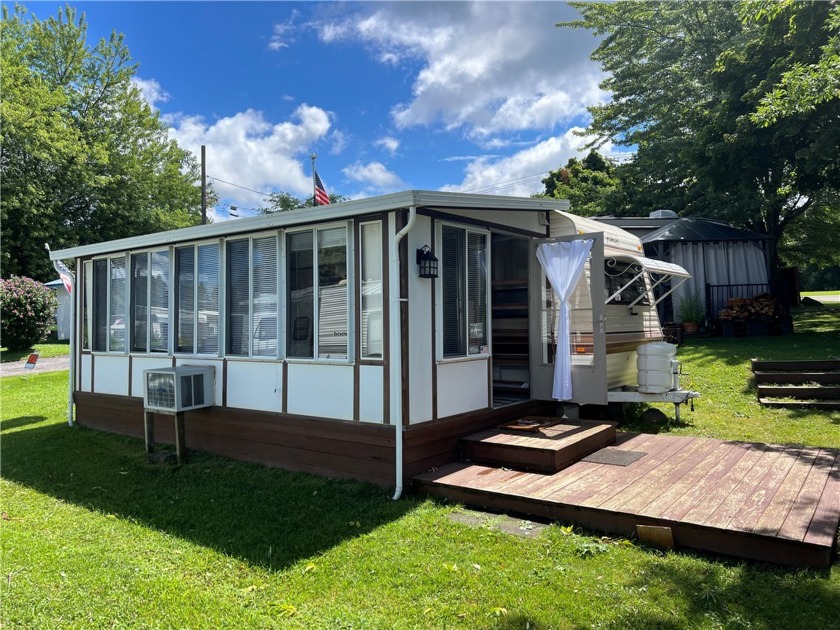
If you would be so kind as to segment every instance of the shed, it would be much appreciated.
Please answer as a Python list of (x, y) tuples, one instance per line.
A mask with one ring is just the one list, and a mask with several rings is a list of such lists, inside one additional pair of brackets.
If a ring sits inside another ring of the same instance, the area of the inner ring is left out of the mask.
[(712, 321), (730, 298), (750, 298), (770, 291), (768, 267), (769, 262), (767, 244), (771, 240), (770, 236), (733, 227), (724, 222), (703, 218), (692, 217), (678, 219), (641, 237), (647, 256), (683, 266), (693, 277), (674, 292), (673, 313), (675, 321), (681, 321), (678, 306), (679, 297), (693, 291), (698, 292), (706, 307), (707, 315)]
[(45, 286), (55, 292), (58, 302), (56, 314), (57, 330), (57, 340), (69, 340), (72, 324), (72, 303), (71, 298), (62, 280), (58, 279), (44, 284)]

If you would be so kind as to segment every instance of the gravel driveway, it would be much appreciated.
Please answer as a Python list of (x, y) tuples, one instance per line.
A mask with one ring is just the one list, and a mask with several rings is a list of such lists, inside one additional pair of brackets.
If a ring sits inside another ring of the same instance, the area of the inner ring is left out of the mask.
[(69, 356), (60, 356), (62, 357), (40, 358), (34, 368), (30, 370), (25, 369), (26, 359), (15, 362), (4, 363), (0, 364), (0, 377), (20, 375), (28, 373), (38, 373), (65, 370), (69, 370), (70, 364)]

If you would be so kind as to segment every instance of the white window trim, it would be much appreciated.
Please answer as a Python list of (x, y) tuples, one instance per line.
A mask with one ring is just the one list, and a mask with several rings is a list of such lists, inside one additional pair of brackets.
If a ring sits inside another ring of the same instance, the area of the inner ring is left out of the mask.
[[(364, 227), (368, 225), (378, 225), (381, 237), (387, 229), (384, 221), (380, 219), (366, 221), (362, 221), (358, 223), (359, 239), (359, 250), (355, 255), (356, 264), (353, 270), (348, 271), (348, 283), (349, 281), (349, 273), (354, 273), (358, 269), (359, 295), (360, 304), (359, 313), (359, 320), (355, 322), (355, 317), (351, 317), (355, 324), (354, 330), (358, 330), (360, 335), (362, 331), (362, 311), (364, 304), (361, 292), (364, 279), (362, 275), (364, 267), (363, 262), (364, 249), (362, 244), (363, 240), (362, 232)], [(384, 341), (388, 333), (384, 326), (385, 309), (389, 306), (385, 303), (385, 287), (384, 282), (385, 266), (387, 262), (387, 252), (380, 241), (380, 283), (381, 315), (383, 323), (383, 354), (378, 357), (372, 356), (365, 356), (363, 353), (361, 339), (359, 339), (359, 360), (382, 363), (385, 361), (384, 351), (385, 345)], [(355, 335), (349, 338), (354, 340), (353, 347), (355, 351)], [(355, 315), (357, 309), (353, 308), (351, 312)], [(351, 295), (356, 296), (355, 289)]]
[[(111, 335), (110, 331), (111, 325), (111, 260), (123, 258), (125, 262), (124, 296), (125, 312), (124, 318), (125, 324), (125, 335), (129, 334), (128, 318), (130, 290), (129, 274), (130, 258), (128, 252), (122, 254), (99, 256), (85, 262), (91, 264), (92, 275), (91, 290), (93, 290), (96, 286), (95, 262), (104, 260), (106, 264), (106, 329), (105, 350), (93, 350), (94, 340), (96, 333), (94, 312), (91, 312), (92, 323), (91, 330), (93, 336), (90, 340), (90, 350), (91, 354), (117, 356), (128, 355), (128, 341), (126, 337), (124, 350), (116, 351), (111, 349)], [(96, 310), (93, 306), (96, 301), (95, 291), (93, 295), (92, 311)]]
[[(171, 344), (173, 356), (182, 357), (211, 358), (217, 358), (224, 355), (221, 344), (222, 322), (217, 322), (218, 332), (216, 353), (198, 353), (198, 345), (199, 293), (198, 289), (199, 277), (199, 247), (209, 245), (216, 245), (219, 249), (219, 269), (218, 273), (219, 289), (218, 305), (219, 320), (223, 319), (220, 315), (224, 312), (223, 305), (222, 287), (226, 277), (223, 273), (223, 267), (222, 260), (224, 256), (225, 242), (221, 239), (210, 239), (194, 242), (179, 244), (172, 247), (170, 266), (170, 289), (172, 289), (172, 280), (179, 280), (175, 278), (176, 264), (176, 253), (178, 249), (192, 247), (194, 252), (193, 274), (193, 343), (194, 353), (176, 351), (177, 326), (173, 327), (173, 332), (170, 336), (172, 340)], [(170, 312), (176, 315), (174, 323), (180, 324), (180, 312), (178, 308), (177, 296), (173, 296), (171, 301), (174, 306), (170, 308)], [(178, 292), (170, 290), (170, 294)]]

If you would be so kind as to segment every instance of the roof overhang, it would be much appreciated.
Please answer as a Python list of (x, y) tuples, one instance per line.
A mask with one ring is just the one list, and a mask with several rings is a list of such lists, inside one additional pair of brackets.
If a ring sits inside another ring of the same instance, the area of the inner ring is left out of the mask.
[(361, 215), (392, 211), (411, 207), (456, 210), (520, 211), (525, 212), (565, 211), (569, 209), (569, 200), (520, 197), (412, 190), (402, 192), (323, 206), (305, 208), (155, 233), (83, 246), (52, 251), (49, 256), (51, 260), (93, 256), (108, 253), (163, 246), (190, 241), (215, 238), (250, 232), (290, 227), (312, 223), (344, 220)]

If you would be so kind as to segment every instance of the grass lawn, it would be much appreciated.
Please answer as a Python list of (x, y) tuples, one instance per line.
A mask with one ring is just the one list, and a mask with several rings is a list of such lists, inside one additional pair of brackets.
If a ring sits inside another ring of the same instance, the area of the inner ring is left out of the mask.
[[(140, 440), (65, 426), (67, 372), (1, 378), (2, 430), (0, 625), (11, 628), (467, 628), (829, 628), (840, 620), (840, 567), (820, 572), (791, 570), (685, 552), (663, 553), (623, 539), (603, 538), (556, 523), (534, 536), (522, 537), (499, 531), (500, 516), (474, 528), (451, 519), (461, 508), (414, 498), (391, 502), (389, 491), (361, 483), (328, 480), (195, 453), (186, 467), (149, 465)], [(762, 409), (756, 402), (749, 371), (748, 358), (830, 357), (840, 355), (840, 308), (800, 310), (796, 336), (758, 339), (693, 339), (679, 350), (694, 387), (703, 393), (695, 412), (684, 411), (682, 424), (663, 427), (672, 433), (840, 447), (840, 414)], [(525, 521), (518, 528), (525, 534), (533, 527)]]

